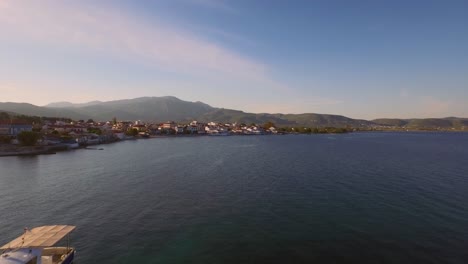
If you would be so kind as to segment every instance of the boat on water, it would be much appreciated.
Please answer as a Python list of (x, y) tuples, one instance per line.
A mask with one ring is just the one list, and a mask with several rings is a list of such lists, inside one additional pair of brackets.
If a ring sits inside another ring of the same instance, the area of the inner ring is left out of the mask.
[(216, 131), (208, 133), (209, 136), (228, 136), (230, 135), (229, 132), (225, 131)]
[[(75, 226), (65, 225), (52, 225), (48, 226), (43, 226), (34, 228), (30, 230), (26, 228), (25, 229), (23, 234), (0, 248), (0, 264), (69, 264), (73, 263), (75, 253), (75, 249), (70, 246), (70, 234), (75, 228)], [(65, 238), (66, 238), (66, 246), (55, 246)]]
[(146, 132), (139, 132), (139, 136), (143, 138), (149, 138), (150, 136), (150, 134)]

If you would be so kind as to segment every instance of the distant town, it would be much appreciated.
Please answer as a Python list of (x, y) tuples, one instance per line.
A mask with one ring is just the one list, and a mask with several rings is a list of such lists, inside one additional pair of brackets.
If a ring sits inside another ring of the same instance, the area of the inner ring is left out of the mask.
[[(358, 131), (409, 131), (405, 127), (375, 124), (369, 127), (354, 128), (350, 126), (342, 127), (307, 127), (303, 126), (287, 127), (280, 127), (271, 122), (267, 122), (263, 124), (257, 124), (211, 122), (204, 122), (192, 121), (188, 123), (178, 123), (174, 121), (168, 121), (160, 123), (145, 122), (140, 120), (130, 121), (124, 121), (114, 118), (110, 121), (80, 120), (74, 120), (67, 118), (42, 117), (10, 114), (6, 112), (0, 112), (0, 156), (50, 154), (60, 151), (88, 147), (94, 145), (110, 143), (126, 140), (171, 136), (195, 136), (264, 135), (307, 134), (344, 133)], [(431, 131), (447, 131), (440, 128)], [(453, 128), (448, 131), (455, 131)]]
[(203, 136), (256, 135), (280, 135), (288, 133), (344, 133), (349, 131), (343, 128), (278, 128), (271, 121), (261, 125), (257, 124), (226, 123), (212, 122), (207, 123), (195, 121), (185, 124), (169, 121), (161, 123), (150, 123), (139, 120), (133, 121), (122, 121), (115, 119), (104, 122), (97, 122), (91, 119), (87, 120), (74, 120), (63, 118), (42, 118), (26, 116), (18, 116), (5, 118), (8, 114), (2, 113), (4, 118), (0, 122), (0, 156), (43, 154), (48, 154), (60, 151), (132, 139), (171, 136)]

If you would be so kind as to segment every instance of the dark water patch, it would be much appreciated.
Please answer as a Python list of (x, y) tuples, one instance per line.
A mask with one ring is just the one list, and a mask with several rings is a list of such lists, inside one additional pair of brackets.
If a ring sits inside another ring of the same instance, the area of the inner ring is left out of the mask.
[(0, 158), (0, 199), (2, 240), (6, 242), (21, 233), (23, 227), (50, 224), (73, 224), (79, 226), (72, 238), (78, 249), (77, 263), (468, 263), (468, 156), (468, 134), (447, 133), (356, 133), (344, 135), (164, 138), (107, 145), (103, 151), (80, 150), (49, 156)]

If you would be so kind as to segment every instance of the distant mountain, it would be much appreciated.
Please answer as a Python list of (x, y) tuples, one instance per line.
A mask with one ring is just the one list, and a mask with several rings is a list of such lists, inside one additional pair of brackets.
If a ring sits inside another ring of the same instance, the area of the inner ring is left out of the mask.
[(110, 120), (115, 117), (121, 120), (139, 120), (163, 122), (169, 120), (192, 120), (214, 109), (214, 108), (206, 104), (199, 102), (192, 102), (184, 101), (172, 96), (167, 96), (165, 97), (145, 97), (104, 102), (97, 104), (84, 107), (76, 107), (73, 109), (85, 115), (90, 116), (94, 119), (99, 120)]
[(275, 116), (291, 121), (295, 122), (297, 124), (303, 125), (311, 127), (344, 127), (348, 126), (355, 127), (364, 127), (373, 125), (373, 123), (369, 121), (365, 120), (358, 119), (354, 119), (339, 115), (320, 114), (308, 113), (302, 114), (276, 114)]
[(163, 97), (142, 97), (138, 98), (103, 102), (95, 101), (79, 104), (75, 104), (68, 102), (56, 102), (43, 107), (25, 103), (0, 103), (0, 111), (12, 112), (26, 115), (71, 118), (75, 120), (84, 119), (93, 119), (97, 121), (107, 121), (115, 117), (120, 120), (142, 120), (152, 122), (162, 122), (170, 120), (181, 122), (188, 122), (194, 120), (205, 122), (212, 121), (226, 123), (242, 123), (249, 124), (253, 123), (262, 124), (270, 121), (280, 126), (335, 127), (361, 127), (368, 128), (378, 126), (415, 129), (459, 128), (468, 127), (468, 118), (459, 118), (455, 117), (418, 119), (377, 119), (370, 121), (366, 120), (354, 119), (339, 115), (318, 114), (314, 113), (292, 114), (247, 113), (242, 111), (220, 108), (216, 108), (201, 102), (194, 102), (184, 101), (172, 96)]
[(77, 104), (69, 102), (64, 101), (62, 102), (56, 102), (50, 103), (47, 105), (45, 105), (45, 107), (52, 108), (66, 108), (79, 107), (83, 107), (93, 105), (101, 104), (103, 102), (99, 101), (93, 101), (85, 103), (77, 103)]
[(70, 102), (62, 101), (64, 102), (56, 102), (50, 103), (44, 106), (44, 107), (55, 108), (60, 108), (73, 107), (76, 105)]
[(386, 126), (399, 127), (411, 129), (435, 129), (440, 128), (444, 129), (453, 128), (459, 129), (463, 127), (468, 127), (468, 118), (446, 117), (448, 118), (436, 118), (414, 119), (376, 119), (371, 121), (374, 123), (380, 125)]
[(75, 119), (86, 119), (90, 117), (81, 113), (77, 112), (72, 109), (64, 108), (52, 108), (42, 107), (34, 105), (27, 103), (20, 103), (6, 102), (4, 103), (0, 103), (0, 111), (13, 112), (18, 114), (34, 116), (60, 117), (65, 117)]
[(348, 126), (357, 127), (363, 127), (372, 125), (374, 123), (364, 120), (353, 119), (339, 115), (317, 114), (312, 113), (298, 114), (276, 114), (260, 113), (262, 114), (247, 113), (240, 111), (225, 109), (214, 109), (216, 110), (206, 113), (197, 119), (201, 121), (209, 121), (214, 120), (214, 121), (235, 123), (234, 122), (249, 124), (253, 123), (262, 124), (270, 121), (278, 125), (285, 126), (296, 126), (319, 127), (344, 127)]
[(294, 125), (294, 122), (279, 118), (276, 117), (270, 114), (262, 114), (246, 113), (242, 111), (226, 109), (213, 109), (215, 110), (206, 113), (198, 117), (197, 120), (204, 122), (208, 122), (212, 121), (224, 123), (238, 123), (251, 124), (253, 123), (258, 124), (262, 124), (270, 121), (278, 125), (289, 126)]
[(119, 100), (103, 102), (96, 101), (80, 104), (75, 104), (67, 102), (60, 102), (48, 104), (47, 106), (41, 107), (30, 104), (22, 103), (0, 103), (0, 111), (14, 112), (19, 114), (55, 117), (69, 117), (76, 120), (80, 119), (111, 120), (114, 116), (120, 120), (136, 120), (157, 121), (161, 122), (169, 120), (192, 120), (214, 109), (214, 108), (206, 104), (199, 102), (192, 102), (184, 101), (172, 96), (164, 97), (144, 97), (132, 99)]
[(393, 126), (400, 127), (404, 126), (409, 123), (408, 122), (407, 120), (399, 119), (381, 118), (382, 119), (378, 119), (372, 120), (372, 122), (379, 125), (388, 126)]
[(443, 119), (448, 120), (452, 122), (452, 126), (456, 128), (464, 127), (468, 127), (468, 118), (449, 117)]

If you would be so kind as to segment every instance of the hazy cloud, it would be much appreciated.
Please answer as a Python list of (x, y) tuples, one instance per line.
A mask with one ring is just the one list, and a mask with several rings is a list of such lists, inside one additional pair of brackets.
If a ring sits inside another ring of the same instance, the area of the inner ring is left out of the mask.
[(425, 116), (432, 116), (432, 117), (436, 116), (443, 117), (447, 115), (448, 115), (449, 111), (455, 109), (453, 109), (455, 105), (453, 102), (449, 101), (442, 100), (431, 96), (424, 96), (420, 98), (420, 108), (422, 113), (421, 114)]
[(237, 11), (236, 9), (226, 3), (226, 1), (222, 0), (185, 0), (188, 1), (190, 3), (194, 4), (208, 8), (219, 10), (231, 13), (236, 13)]
[(409, 97), (409, 93), (408, 90), (404, 89), (401, 89), (399, 95), (401, 98), (407, 98)]
[[(51, 1), (47, 0), (35, 1), (0, 0), (0, 40), (24, 43), (17, 51), (36, 51), (35, 46), (45, 50), (48, 57), (55, 48), (65, 50), (78, 50), (91, 58), (100, 57), (96, 61), (105, 65), (105, 56), (127, 60), (143, 64), (145, 69), (148, 64), (161, 77), (167, 72), (174, 72), (177, 77), (168, 77), (166, 83), (157, 78), (140, 82), (132, 74), (138, 75), (140, 69), (130, 70), (127, 83), (101, 77), (84, 78), (72, 70), (75, 66), (72, 60), (68, 66), (66, 61), (64, 73), (56, 77), (53, 67), (60, 67), (63, 62), (43, 61), (44, 69), (37, 69), (37, 61), (27, 68), (27, 62), (20, 68), (11, 70), (16, 76), (5, 76), (18, 83), (23, 92), (10, 91), (1, 95), (12, 100), (39, 103), (67, 100), (77, 102), (88, 100), (101, 100), (127, 98), (142, 96), (174, 95), (186, 100), (200, 100), (213, 105), (255, 112), (280, 112), (299, 113), (315, 111), (323, 112), (322, 108), (331, 109), (338, 105), (343, 106), (342, 101), (324, 98), (310, 94), (305, 95), (281, 82), (278, 75), (272, 76), (269, 65), (239, 53), (207, 38), (207, 30), (213, 35), (223, 36), (225, 42), (257, 45), (241, 36), (215, 28), (194, 30), (190, 27), (181, 28), (157, 19), (145, 20), (132, 15), (128, 10), (119, 9), (118, 5), (112, 6), (104, 6), (107, 2), (94, 2), (70, 1)], [(231, 12), (235, 10), (223, 1), (197, 0), (185, 0), (204, 7)], [(71, 94), (69, 90), (78, 90), (80, 95)], [(23, 80), (22, 76), (27, 75), (28, 84)], [(82, 70), (83, 65), (76, 65), (77, 70)], [(182, 85), (184, 81), (188, 81), (191, 85)]]
[[(169, 70), (191, 73), (203, 71), (216, 72), (239, 78), (244, 78), (270, 81), (267, 71), (267, 66), (259, 62), (246, 57), (180, 29), (172, 27), (164, 22), (146, 23), (119, 10), (79, 5), (77, 1), (73, 3), (58, 1), (10, 1), (2, 0), (0, 12), (0, 29), (8, 34), (25, 36), (34, 40), (54, 44), (72, 45), (114, 54), (132, 59), (149, 61), (160, 67), (165, 67)], [(206, 0), (202, 2), (208, 5), (213, 4)]]
[(13, 92), (17, 90), (18, 89), (13, 86), (13, 85), (6, 83), (8, 84), (0, 84), (0, 93), (5, 94), (3, 93), (8, 93)]
[[(249, 105), (246, 105), (252, 112), (261, 113), (308, 113), (312, 112), (319, 113), (323, 107), (340, 105), (344, 102), (340, 100), (329, 99), (331, 98), (312, 97), (307, 99), (301, 100), (296, 100), (292, 98), (289, 98), (287, 103), (284, 102), (284, 100), (279, 100), (268, 103), (257, 103)], [(304, 111), (305, 108), (308, 111)]]
[(8, 2), (4, 0), (0, 0), (0, 9), (7, 8), (8, 6)]
[[(80, 103), (96, 100), (96, 98), (106, 98), (106, 100), (123, 99), (119, 97), (114, 99), (113, 94), (107, 93), (96, 87), (83, 87), (79, 84), (66, 82), (58, 78), (52, 80), (45, 77), (32, 80), (26, 80), (10, 81), (0, 80), (0, 102), (21, 102), (30, 103), (38, 105), (44, 105), (51, 102), (64, 101), (68, 101)], [(71, 91), (81, 91), (79, 92), (69, 92)], [(63, 88), (67, 86), (67, 90)]]

